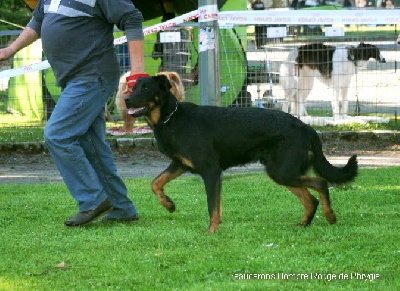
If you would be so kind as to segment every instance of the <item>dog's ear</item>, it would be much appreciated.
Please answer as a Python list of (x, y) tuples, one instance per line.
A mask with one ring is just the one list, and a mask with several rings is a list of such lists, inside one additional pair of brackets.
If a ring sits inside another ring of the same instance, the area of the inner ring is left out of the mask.
[(161, 90), (169, 91), (172, 87), (168, 79), (165, 75), (157, 75), (155, 78), (159, 79), (157, 80)]
[(356, 60), (356, 56), (358, 51), (358, 45), (357, 47), (351, 46), (349, 47), (348, 48), (348, 60), (350, 61), (354, 61)]
[(176, 110), (177, 106), (177, 101), (176, 97), (172, 94), (170, 92), (170, 88), (171, 90), (172, 86), (169, 80), (166, 75), (161, 74), (156, 76), (160, 92), (159, 98), (160, 106), (162, 107), (161, 112), (162, 110), (163, 114), (167, 115)]

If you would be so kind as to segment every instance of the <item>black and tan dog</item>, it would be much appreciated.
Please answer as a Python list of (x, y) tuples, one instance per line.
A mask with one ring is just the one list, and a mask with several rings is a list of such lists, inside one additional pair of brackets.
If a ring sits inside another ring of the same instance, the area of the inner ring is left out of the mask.
[[(325, 217), (332, 224), (336, 222), (336, 217), (330, 205), (328, 182), (340, 184), (352, 181), (356, 177), (358, 168), (355, 154), (349, 159), (347, 165), (341, 168), (331, 165), (326, 159), (322, 151), (322, 144), (315, 130), (289, 114), (283, 112), (258, 108), (227, 108), (211, 106), (199, 106), (186, 102), (180, 103), (170, 91), (171, 85), (165, 76), (139, 78), (131, 94), (126, 100), (128, 113), (134, 117), (145, 116), (153, 129), (159, 150), (173, 161), (152, 183), (152, 189), (164, 207), (172, 213), (175, 209), (175, 204), (164, 192), (164, 185), (187, 171), (200, 174), (205, 184), (210, 222), (208, 231), (213, 232), (218, 229), (221, 219), (221, 175), (224, 170), (230, 167), (257, 161), (263, 164), (268, 175), (278, 184), (285, 186), (299, 198), (305, 209), (305, 213), (299, 225), (306, 226), (311, 223), (319, 202), (307, 189), (312, 189), (319, 193)], [(319, 177), (310, 177), (305, 174), (309, 168), (313, 168)]]

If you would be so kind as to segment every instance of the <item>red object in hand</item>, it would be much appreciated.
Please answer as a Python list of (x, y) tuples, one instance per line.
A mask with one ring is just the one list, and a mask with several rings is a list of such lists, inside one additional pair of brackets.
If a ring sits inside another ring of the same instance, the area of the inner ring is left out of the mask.
[(147, 77), (151, 76), (145, 73), (140, 73), (142, 74), (134, 74), (127, 77), (126, 78), (127, 84), (129, 89), (131, 89), (135, 86), (136, 82), (139, 77)]

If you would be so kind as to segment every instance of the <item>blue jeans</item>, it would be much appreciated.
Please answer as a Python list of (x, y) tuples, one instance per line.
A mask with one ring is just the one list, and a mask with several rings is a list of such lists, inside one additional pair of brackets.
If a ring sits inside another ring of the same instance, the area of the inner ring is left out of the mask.
[(63, 90), (53, 112), (45, 127), (44, 136), (45, 142), (60, 173), (71, 194), (78, 203), (79, 211), (87, 211), (95, 208), (108, 198), (113, 206), (113, 210), (107, 215), (114, 218), (126, 218), (137, 214), (134, 204), (127, 196), (127, 188), (118, 173), (111, 148), (105, 138), (105, 104), (115, 91), (118, 84), (118, 79), (103, 85), (101, 82), (70, 81)]

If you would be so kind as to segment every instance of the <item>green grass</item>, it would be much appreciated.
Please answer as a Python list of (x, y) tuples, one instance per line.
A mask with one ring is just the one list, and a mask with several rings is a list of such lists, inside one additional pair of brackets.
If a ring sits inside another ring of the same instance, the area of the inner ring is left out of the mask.
[[(206, 235), (208, 220), (204, 190), (201, 180), (196, 176), (185, 176), (173, 181), (166, 187), (166, 191), (177, 205), (177, 211), (171, 215), (160, 205), (150, 190), (151, 179), (132, 179), (126, 180), (130, 195), (140, 211), (140, 220), (132, 224), (94, 225), (90, 227), (70, 228), (63, 227), (63, 220), (73, 215), (77, 209), (64, 184), (16, 185), (0, 185), (0, 227), (1, 231), (0, 274), (0, 290), (287, 290), (400, 290), (399, 269), (400, 254), (399, 237), (399, 184), (400, 168), (383, 168), (379, 169), (362, 169), (358, 178), (352, 187), (331, 188), (332, 204), (338, 218), (338, 224), (331, 226), (323, 217), (319, 209), (311, 227), (303, 228), (295, 226), (304, 212), (298, 199), (287, 190), (274, 184), (261, 173), (225, 175), (223, 186), (223, 222), (216, 234)], [(264, 274), (264, 279), (256, 279), (251, 274)], [(362, 278), (355, 278), (356, 273), (370, 276)], [(253, 277), (246, 280), (242, 276)]]
[[(358, 123), (350, 124), (335, 125), (317, 126), (313, 126), (314, 129), (321, 131), (351, 131), (374, 130), (395, 130), (400, 131), (400, 121), (396, 118), (390, 115), (384, 114), (374, 114), (373, 116), (385, 117), (390, 119), (388, 123), (378, 123), (356, 124)], [(309, 110), (309, 114), (312, 116), (331, 116), (331, 112), (327, 111), (317, 110)]]
[[(0, 143), (27, 142), (39, 142), (43, 141), (43, 136), (45, 123), (40, 121), (33, 121), (25, 117), (21, 116), (15, 116), (10, 114), (4, 115), (0, 115)], [(108, 122), (106, 127), (122, 126), (122, 122)], [(136, 123), (135, 122), (135, 126), (143, 126), (147, 123), (140, 121)], [(153, 134), (145, 134), (139, 136), (142, 138), (149, 137), (153, 137)], [(107, 138), (113, 139), (116, 138), (121, 138), (121, 136), (115, 136), (107, 135)], [(130, 135), (125, 137), (138, 137)]]
[(373, 39), (374, 38), (382, 39), (384, 37), (391, 37), (395, 36), (398, 32), (398, 26), (397, 24), (395, 25), (385, 25), (379, 26), (373, 27), (375, 26), (356, 25), (352, 25), (345, 27), (346, 36), (350, 38), (364, 37)]
[[(363, 38), (363, 40), (382, 40), (393, 39), (397, 37), (398, 31), (398, 24), (393, 25), (385, 25), (379, 26), (373, 27), (375, 26), (357, 25), (350, 25), (344, 27), (345, 35), (342, 39), (354, 40), (358, 39)], [(320, 34), (301, 34), (295, 38), (299, 40), (309, 41), (315, 39), (321, 39), (322, 35)], [(323, 41), (327, 41), (327, 39), (323, 37)], [(326, 28), (322, 27), (323, 31)], [(287, 39), (290, 40), (290, 38)]]

